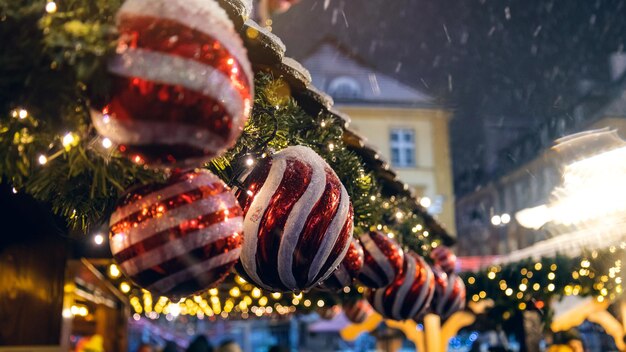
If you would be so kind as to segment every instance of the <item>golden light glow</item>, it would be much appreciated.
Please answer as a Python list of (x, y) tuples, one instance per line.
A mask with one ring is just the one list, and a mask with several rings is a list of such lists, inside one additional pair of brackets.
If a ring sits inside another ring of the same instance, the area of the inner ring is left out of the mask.
[(121, 282), (119, 286), (121, 291), (126, 294), (127, 293), (129, 293), (131, 289), (131, 287), (128, 283), (124, 281), (125, 282)]
[(108, 269), (108, 273), (111, 278), (115, 279), (120, 277), (121, 273), (117, 265), (115, 264), (111, 264)]

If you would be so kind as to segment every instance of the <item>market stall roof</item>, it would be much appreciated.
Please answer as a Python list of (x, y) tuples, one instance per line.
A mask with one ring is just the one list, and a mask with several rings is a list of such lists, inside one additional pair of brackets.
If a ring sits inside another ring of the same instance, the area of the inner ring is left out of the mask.
[(389, 196), (406, 197), (414, 200), (414, 212), (423, 218), (426, 226), (431, 227), (431, 233), (441, 238), (444, 244), (451, 245), (455, 242), (455, 237), (445, 229), (422, 207), (408, 185), (399, 180), (395, 172), (389, 167), (389, 163), (381, 159), (378, 152), (371, 146), (367, 144), (364, 138), (349, 128), (350, 117), (333, 108), (334, 103), (331, 97), (317, 88), (312, 83), (311, 74), (299, 63), (295, 60), (285, 56), (286, 47), (279, 37), (249, 18), (251, 11), (250, 1), (244, 0), (219, 0), (220, 4), (226, 11), (235, 25), (239, 30), (249, 54), (254, 69), (269, 70), (289, 84), (292, 96), (305, 111), (314, 116), (321, 113), (333, 115), (345, 122), (344, 127), (344, 140), (349, 148), (364, 159), (366, 167), (378, 176), (384, 193)]

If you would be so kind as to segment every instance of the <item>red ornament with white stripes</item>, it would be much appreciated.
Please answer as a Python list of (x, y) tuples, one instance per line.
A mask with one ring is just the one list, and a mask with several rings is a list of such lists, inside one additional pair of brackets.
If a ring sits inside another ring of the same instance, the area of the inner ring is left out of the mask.
[(449, 275), (454, 273), (456, 266), (457, 258), (450, 248), (443, 246), (438, 246), (431, 251), (430, 256), (433, 260), (435, 264), (440, 267), (445, 273)]
[(435, 290), (435, 283), (434, 274), (424, 259), (414, 253), (409, 253), (404, 256), (404, 263), (402, 272), (396, 280), (388, 286), (383, 288), (366, 291), (366, 296), (369, 302), (376, 311), (385, 317), (395, 320), (417, 319), (428, 310)]
[(292, 146), (261, 160), (246, 178), (242, 189), (238, 190), (240, 203), (244, 210), (244, 242), (241, 257), (241, 267), (255, 285), (271, 291), (301, 291), (310, 289), (329, 276), (343, 259), (348, 250), (353, 229), (353, 212), (349, 197), (344, 187), (330, 166), (311, 149), (303, 146)]
[(319, 285), (322, 290), (333, 291), (339, 291), (348, 286), (350, 286), (362, 268), (364, 261), (364, 257), (363, 248), (353, 236), (350, 241), (350, 245), (348, 251), (340, 264), (326, 280)]
[(243, 213), (230, 189), (217, 177), (205, 169), (173, 175), (166, 184), (152, 184), (130, 191), (121, 198), (110, 219), (110, 245), (113, 257), (123, 273), (138, 285), (152, 292), (171, 297), (185, 296), (216, 285), (224, 279), (237, 261), (241, 252)]
[(166, 166), (196, 166), (218, 155), (233, 144), (239, 136), (251, 110), (253, 91), (253, 74), (241, 40), (224, 10), (213, 0), (127, 0), (117, 14), (117, 26), (120, 34), (116, 53), (107, 65), (112, 81), (110, 100), (100, 111), (92, 110), (92, 120), (99, 133), (119, 145), (119, 149), (135, 162)]
[(404, 255), (403, 251), (397, 243), (382, 233), (377, 231), (372, 231), (359, 236), (359, 240), (362, 245), (364, 254), (364, 264), (358, 276), (359, 281), (369, 288), (380, 288), (389, 285), (398, 276), (402, 269)]
[(356, 301), (351, 301), (344, 303), (343, 308), (345, 314), (349, 321), (358, 324), (363, 322), (373, 313), (373, 309), (369, 303), (365, 299), (361, 299)]
[(435, 267), (433, 269), (435, 276), (435, 292), (430, 309), (444, 320), (451, 316), (452, 314), (465, 308), (466, 294), (466, 288), (462, 279), (454, 274), (448, 275), (439, 268)]

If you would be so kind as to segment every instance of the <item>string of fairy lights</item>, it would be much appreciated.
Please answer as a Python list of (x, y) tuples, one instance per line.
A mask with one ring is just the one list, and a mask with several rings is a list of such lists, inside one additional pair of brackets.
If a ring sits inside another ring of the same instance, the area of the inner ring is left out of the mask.
[(506, 308), (502, 314), (505, 320), (511, 317), (514, 310), (521, 311), (529, 309), (543, 309), (548, 307), (552, 298), (566, 296), (592, 296), (597, 302), (614, 301), (623, 291), (622, 255), (626, 254), (626, 242), (622, 242), (619, 246), (612, 246), (602, 251), (595, 250), (578, 257), (573, 258), (561, 256), (501, 265), (493, 265), (481, 272), (463, 274), (467, 288), (468, 300), (479, 302), (483, 300), (493, 300), (495, 304)]
[[(232, 282), (226, 283), (217, 288), (212, 288), (192, 296), (175, 300), (162, 296), (154, 297), (149, 291), (135, 287), (123, 278), (118, 266), (112, 262), (106, 269), (108, 277), (116, 284), (120, 291), (128, 296), (128, 300), (132, 310), (132, 319), (139, 320), (143, 317), (153, 320), (164, 319), (170, 322), (180, 315), (194, 317), (201, 319), (228, 319), (232, 318), (243, 319), (269, 317), (287, 317), (298, 312), (311, 311), (334, 305), (336, 301), (331, 294), (323, 293), (290, 293), (268, 292), (249, 283), (239, 275), (234, 275)], [(361, 295), (365, 290), (360, 285), (355, 288), (345, 287), (342, 293), (349, 294), (353, 289)]]

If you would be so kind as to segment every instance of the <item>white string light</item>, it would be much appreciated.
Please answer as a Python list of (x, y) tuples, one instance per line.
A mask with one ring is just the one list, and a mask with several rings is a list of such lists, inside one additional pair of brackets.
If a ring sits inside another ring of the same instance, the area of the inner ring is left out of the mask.
[(55, 2), (53, 1), (49, 2), (48, 2), (45, 7), (46, 12), (51, 14), (56, 12), (57, 10), (57, 6)]
[(104, 242), (104, 236), (101, 234), (96, 234), (93, 239), (95, 244), (98, 245), (102, 245)]
[(69, 132), (65, 134), (62, 140), (62, 144), (64, 147), (68, 147), (72, 145), (75, 141), (75, 139), (74, 135), (70, 132)]
[(41, 155), (38, 157), (38, 161), (40, 165), (45, 165), (48, 161), (47, 157), (45, 155)]

